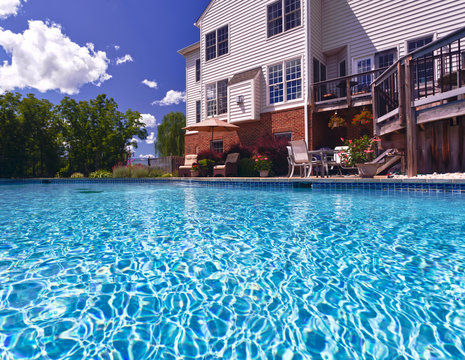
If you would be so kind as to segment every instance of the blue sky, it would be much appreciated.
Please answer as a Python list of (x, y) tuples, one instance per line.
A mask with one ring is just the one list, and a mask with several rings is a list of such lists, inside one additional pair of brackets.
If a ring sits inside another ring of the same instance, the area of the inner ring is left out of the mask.
[(185, 62), (178, 50), (199, 40), (199, 31), (193, 24), (208, 4), (209, 0), (10, 0), (0, 0), (0, 88), (2, 92), (8, 90), (24, 94), (33, 93), (39, 98), (45, 98), (57, 104), (66, 94), (78, 100), (88, 100), (104, 93), (116, 100), (122, 112), (130, 108), (141, 112), (148, 125), (149, 141), (140, 142), (135, 156), (154, 154), (152, 139), (156, 136), (155, 120), (158, 124), (169, 111), (186, 112), (182, 94), (185, 90)]

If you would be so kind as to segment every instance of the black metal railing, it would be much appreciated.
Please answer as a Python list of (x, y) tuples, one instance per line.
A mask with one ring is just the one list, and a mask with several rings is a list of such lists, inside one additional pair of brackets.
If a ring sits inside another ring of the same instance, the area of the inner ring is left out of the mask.
[(374, 78), (378, 76), (388, 68), (383, 68), (365, 72), (323, 81), (312, 84), (313, 101), (316, 103), (339, 101), (347, 101), (352, 98), (367, 96), (371, 96), (371, 84)]

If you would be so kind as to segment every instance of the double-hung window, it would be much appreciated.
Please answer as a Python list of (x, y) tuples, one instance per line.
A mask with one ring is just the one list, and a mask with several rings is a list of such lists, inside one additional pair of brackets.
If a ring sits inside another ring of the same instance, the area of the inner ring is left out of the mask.
[(301, 7), (300, 0), (279, 0), (267, 6), (267, 33), (268, 37), (270, 37), (301, 25)]
[(201, 101), (199, 100), (197, 101), (196, 102), (196, 123), (199, 123), (201, 119)]
[[(372, 74), (364, 74), (366, 75), (361, 75), (357, 77), (356, 93), (367, 93), (371, 92)], [(372, 70), (372, 57), (368, 57), (366, 58), (358, 59), (355, 63), (356, 69), (356, 73), (362, 73), (367, 72)]]
[(226, 54), (228, 53), (229, 46), (228, 43), (228, 38), (229, 32), (228, 25), (227, 25), (208, 33), (205, 36), (205, 43), (206, 59), (207, 61)]
[[(414, 79), (415, 83), (424, 83), (429, 81), (433, 81), (433, 76), (434, 68), (432, 54), (428, 54), (425, 58), (419, 60), (416, 64), (414, 71), (415, 76)], [(431, 35), (413, 40), (407, 41), (407, 48), (409, 53), (432, 42), (434, 37)]]
[(216, 83), (210, 84), (206, 86), (206, 99), (207, 113), (207, 117), (210, 117), (227, 113), (227, 88), (228, 80), (223, 80)]
[(288, 101), (298, 99), (302, 97), (302, 82), (301, 59), (293, 59), (295, 60), (285, 61), (284, 63), (271, 66), (268, 69), (268, 74), (269, 102), (272, 104), (283, 102), (285, 98)]
[(200, 65), (200, 59), (197, 59), (196, 61), (195, 70), (196, 78), (196, 82), (200, 81), (201, 74)]

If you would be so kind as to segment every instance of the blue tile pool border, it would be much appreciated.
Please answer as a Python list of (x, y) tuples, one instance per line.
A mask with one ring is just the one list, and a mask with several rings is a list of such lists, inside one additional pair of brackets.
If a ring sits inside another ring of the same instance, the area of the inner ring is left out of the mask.
[(168, 183), (172, 184), (201, 186), (219, 188), (280, 189), (284, 190), (288, 189), (309, 189), (317, 191), (352, 191), (361, 190), (391, 192), (416, 192), (465, 194), (465, 180), (411, 179), (357, 179), (351, 178), (323, 179), (304, 179), (270, 178), (266, 179), (256, 178), (162, 178), (136, 179), (57, 179), (4, 179), (0, 180), (0, 185), (39, 184), (153, 184)]

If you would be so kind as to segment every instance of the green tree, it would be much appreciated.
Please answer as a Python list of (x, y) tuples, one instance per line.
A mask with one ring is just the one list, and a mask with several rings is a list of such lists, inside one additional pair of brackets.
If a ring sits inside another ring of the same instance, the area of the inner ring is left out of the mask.
[(26, 152), (23, 145), (24, 143), (24, 135), (22, 132), (22, 127), (18, 115), (21, 94), (13, 94), (8, 92), (0, 96), (0, 177), (14, 177), (22, 175), (18, 168), (18, 163), (23, 163), (26, 159)]
[(168, 156), (172, 155), (177, 156), (184, 156), (184, 138), (185, 132), (182, 128), (186, 126), (186, 122), (185, 115), (180, 112), (171, 112), (163, 117), (162, 123), (158, 126), (157, 133), (157, 140), (155, 143), (155, 152), (162, 156)]
[(67, 173), (78, 172), (89, 173), (98, 170), (111, 170), (112, 166), (119, 162), (124, 162), (129, 155), (128, 146), (133, 144), (130, 140), (136, 136), (144, 140), (147, 136), (147, 132), (140, 118), (140, 112), (128, 110), (124, 113), (120, 112), (115, 101), (105, 95), (99, 95), (95, 100), (77, 102), (73, 99), (66, 97), (61, 101), (58, 111), (65, 124), (64, 138), (66, 143), (66, 156), (68, 160), (68, 167), (63, 171)]

